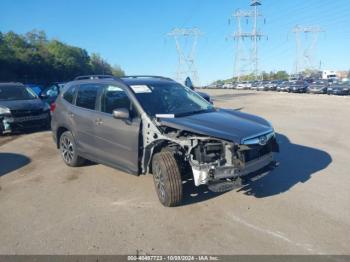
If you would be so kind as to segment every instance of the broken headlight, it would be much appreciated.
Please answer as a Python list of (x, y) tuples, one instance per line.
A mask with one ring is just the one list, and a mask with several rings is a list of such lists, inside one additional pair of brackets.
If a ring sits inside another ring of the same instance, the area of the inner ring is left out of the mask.
[(6, 107), (0, 106), (0, 116), (4, 115), (8, 115), (12, 113), (11, 112), (10, 109)]

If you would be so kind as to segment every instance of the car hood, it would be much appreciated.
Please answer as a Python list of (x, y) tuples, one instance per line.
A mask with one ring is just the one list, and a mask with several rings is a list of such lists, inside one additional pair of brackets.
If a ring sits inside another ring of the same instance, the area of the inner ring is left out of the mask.
[(170, 118), (162, 118), (159, 120), (161, 125), (170, 127), (199, 134), (213, 137), (229, 141), (240, 144), (244, 139), (257, 136), (268, 133), (273, 131), (273, 129), (267, 121), (257, 116), (244, 113), (235, 110), (223, 109), (219, 109), (213, 112), (212, 112), (182, 117)]
[(44, 102), (39, 99), (33, 99), (31, 100), (22, 100), (4, 101), (0, 101), (0, 106), (3, 106), (8, 108), (11, 110), (33, 110), (42, 109), (44, 106)]

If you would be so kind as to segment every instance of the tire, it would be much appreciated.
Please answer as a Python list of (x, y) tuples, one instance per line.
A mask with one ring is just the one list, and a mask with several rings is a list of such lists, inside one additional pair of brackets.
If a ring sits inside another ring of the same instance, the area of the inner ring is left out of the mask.
[(60, 147), (61, 156), (66, 165), (70, 166), (71, 167), (78, 167), (84, 165), (84, 164), (86, 160), (78, 155), (77, 153), (76, 144), (73, 136), (71, 132), (69, 131), (65, 131), (60, 137), (59, 145)]
[(181, 203), (183, 195), (182, 192), (182, 183), (181, 174), (176, 160), (173, 154), (169, 151), (162, 151), (162, 152), (155, 154), (152, 161), (152, 170), (155, 187), (159, 200), (164, 206), (169, 207), (173, 207), (178, 205)]

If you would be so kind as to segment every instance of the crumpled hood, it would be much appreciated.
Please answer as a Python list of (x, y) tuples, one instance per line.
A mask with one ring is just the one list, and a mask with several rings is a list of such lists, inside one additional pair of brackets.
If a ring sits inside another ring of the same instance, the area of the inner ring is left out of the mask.
[(173, 118), (162, 118), (159, 120), (161, 125), (163, 125), (181, 130), (187, 131), (199, 134), (213, 137), (234, 142), (235, 143), (240, 144), (243, 139), (256, 136), (273, 131), (273, 129), (267, 121), (257, 116), (233, 110), (225, 109), (219, 109), (213, 112), (193, 115), (189, 116)]
[(39, 99), (33, 99), (31, 100), (22, 100), (4, 101), (0, 101), (0, 106), (3, 106), (8, 108), (11, 110), (36, 110), (41, 109), (45, 106), (44, 102)]

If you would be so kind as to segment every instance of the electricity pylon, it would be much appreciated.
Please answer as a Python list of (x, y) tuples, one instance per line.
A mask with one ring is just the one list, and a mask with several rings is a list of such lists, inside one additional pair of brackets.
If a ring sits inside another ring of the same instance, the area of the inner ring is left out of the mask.
[[(295, 73), (297, 74), (306, 69), (314, 70), (317, 68), (315, 58), (315, 53), (318, 41), (318, 37), (320, 33), (325, 31), (321, 27), (317, 26), (302, 26), (296, 25), (293, 29), (293, 33), (295, 34), (296, 44), (296, 54), (295, 69)], [(311, 39), (305, 44), (303, 46), (302, 33), (305, 37), (304, 41), (309, 35)]]
[[(197, 28), (176, 28), (166, 35), (174, 38), (178, 55), (178, 65), (176, 73), (176, 80), (180, 82), (184, 82), (185, 78), (189, 76), (195, 84), (195, 85), (199, 85), (199, 81), (198, 72), (196, 66), (195, 59), (196, 49), (199, 37), (204, 34)], [(185, 50), (183, 44), (182, 45), (184, 39), (187, 42), (191, 41), (192, 43), (190, 50)]]
[[(235, 42), (235, 49), (234, 72), (234, 76), (239, 81), (242, 76), (253, 73), (256, 80), (259, 78), (259, 63), (258, 42), (262, 37), (266, 36), (258, 30), (258, 19), (263, 15), (259, 12), (258, 7), (262, 5), (260, 0), (252, 0), (250, 5), (253, 9), (246, 11), (238, 9), (232, 15), (229, 21), (230, 23), (232, 18), (236, 20), (236, 32), (232, 36)], [(243, 31), (241, 19), (245, 18), (248, 24), (249, 19), (253, 20), (252, 30), (248, 32)], [(251, 50), (247, 51), (246, 45)], [(251, 41), (245, 42), (246, 39)]]

